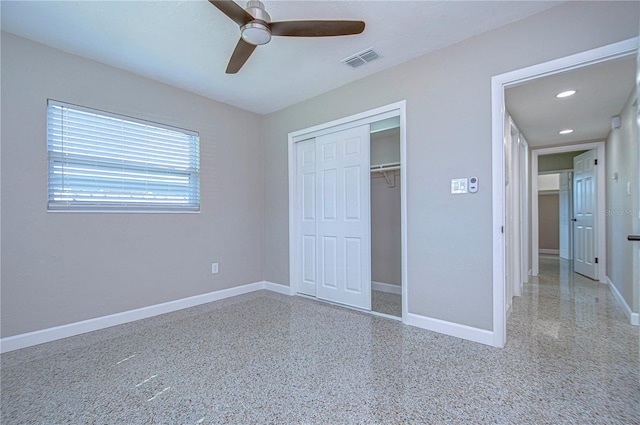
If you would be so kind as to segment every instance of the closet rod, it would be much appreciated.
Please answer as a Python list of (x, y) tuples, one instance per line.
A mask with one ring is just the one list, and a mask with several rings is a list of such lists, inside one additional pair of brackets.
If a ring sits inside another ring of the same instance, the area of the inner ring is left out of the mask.
[(390, 171), (398, 170), (402, 167), (398, 166), (392, 166), (394, 167), (389, 167), (381, 169), (371, 169), (371, 172), (376, 173), (382, 173)]
[(401, 166), (399, 162), (382, 164), (372, 165), (371, 168), (371, 172), (382, 172), (389, 171), (398, 170), (402, 167)]

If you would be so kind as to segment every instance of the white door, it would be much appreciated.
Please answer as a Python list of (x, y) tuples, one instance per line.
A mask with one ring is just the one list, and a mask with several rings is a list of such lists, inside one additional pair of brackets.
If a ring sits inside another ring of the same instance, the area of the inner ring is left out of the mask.
[(518, 129), (512, 124), (511, 149), (511, 164), (512, 162), (510, 182), (511, 192), (510, 190), (512, 207), (511, 216), (511, 252), (512, 272), (511, 276), (513, 288), (512, 296), (521, 296), (522, 292), (521, 270), (521, 257), (520, 253), (521, 247), (521, 231), (520, 196), (520, 134)]
[(299, 275), (295, 277), (298, 282), (298, 291), (303, 294), (316, 296), (316, 247), (317, 243), (316, 232), (316, 143), (314, 138), (297, 143), (297, 186), (299, 193), (297, 197), (297, 206), (296, 210), (298, 227), (295, 255), (294, 261), (300, 266), (295, 269)]
[[(640, 248), (639, 250), (640, 241), (633, 242), (634, 248), (634, 253), (637, 258), (637, 265), (635, 269), (636, 292), (638, 305), (640, 306)], [(637, 75), (637, 89), (640, 94), (640, 49), (637, 54), (637, 65), (636, 69)], [(635, 235), (640, 235), (640, 211), (636, 211), (636, 218), (634, 231), (636, 232)], [(636, 122), (640, 129), (640, 107), (636, 106), (637, 110), (636, 115), (637, 113)], [(638, 166), (638, 170), (640, 170), (640, 137), (638, 143), (638, 156), (637, 160)], [(640, 203), (640, 184), (638, 184), (637, 191), (638, 202)], [(640, 325), (639, 327), (639, 337), (640, 335)], [(639, 350), (640, 348), (640, 339), (639, 341)]]
[(595, 170), (596, 150), (592, 150), (574, 157), (574, 182), (573, 186), (574, 192), (574, 271), (596, 280), (596, 234), (595, 230), (596, 198)]
[(316, 184), (317, 274), (318, 279), (317, 297), (327, 300), (368, 310), (371, 308), (371, 258), (370, 235), (370, 131), (369, 124), (321, 136), (316, 138)]
[(505, 120), (507, 127), (506, 126), (507, 135), (504, 140), (504, 170), (505, 174), (504, 178), (505, 188), (505, 220), (503, 232), (504, 234), (504, 244), (505, 284), (505, 310), (508, 315), (511, 309), (513, 294), (512, 271), (511, 229), (512, 215), (512, 202), (513, 198), (511, 182), (511, 155), (512, 147), (511, 140), (513, 136), (513, 132), (512, 127), (507, 123), (511, 120)]
[(529, 276), (529, 230), (530, 226), (529, 205), (530, 192), (529, 189), (529, 147), (523, 135), (521, 133), (520, 138), (520, 209), (521, 253), (521, 275), (520, 282), (521, 294), (524, 283), (528, 282)]

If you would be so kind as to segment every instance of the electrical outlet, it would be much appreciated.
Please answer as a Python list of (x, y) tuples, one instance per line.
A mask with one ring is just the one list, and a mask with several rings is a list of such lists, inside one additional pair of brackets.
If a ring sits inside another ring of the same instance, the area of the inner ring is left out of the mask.
[(217, 274), (219, 270), (219, 266), (218, 263), (212, 263), (211, 268), (211, 273), (213, 274)]

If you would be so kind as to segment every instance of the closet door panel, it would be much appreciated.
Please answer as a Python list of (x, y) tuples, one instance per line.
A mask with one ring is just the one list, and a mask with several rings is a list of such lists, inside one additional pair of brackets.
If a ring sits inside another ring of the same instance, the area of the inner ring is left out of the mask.
[(316, 171), (319, 176), (317, 191), (320, 195), (318, 199), (316, 224), (318, 239), (318, 267), (320, 274), (317, 294), (318, 298), (369, 310), (371, 306), (370, 188), (370, 132), (369, 125), (365, 125), (321, 136), (316, 138), (316, 146), (317, 158)]
[(316, 145), (315, 138), (297, 143), (297, 186), (300, 191), (298, 198), (297, 213), (298, 228), (297, 245), (295, 251), (295, 256), (297, 275), (293, 277), (298, 281), (298, 292), (316, 297), (317, 275), (316, 263), (317, 259), (317, 241), (316, 220), (317, 210)]

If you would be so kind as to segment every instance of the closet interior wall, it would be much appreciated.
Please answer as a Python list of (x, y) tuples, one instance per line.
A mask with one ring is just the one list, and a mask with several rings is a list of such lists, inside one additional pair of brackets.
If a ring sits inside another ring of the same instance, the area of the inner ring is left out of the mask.
[[(398, 286), (398, 293), (402, 282), (401, 265), (401, 182), (399, 170), (386, 171), (386, 175), (380, 172), (372, 172), (371, 177), (371, 248), (372, 280), (373, 284), (380, 283)], [(389, 164), (400, 163), (400, 128), (398, 127), (371, 133), (371, 151), (370, 155), (372, 169), (381, 164)]]

